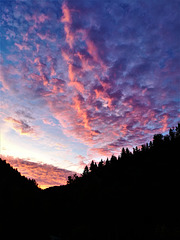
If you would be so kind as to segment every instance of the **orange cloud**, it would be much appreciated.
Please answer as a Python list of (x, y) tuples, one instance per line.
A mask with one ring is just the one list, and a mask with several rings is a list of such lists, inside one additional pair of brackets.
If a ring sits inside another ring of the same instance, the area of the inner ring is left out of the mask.
[(164, 132), (168, 129), (168, 125), (167, 121), (168, 119), (168, 115), (166, 114), (165, 113), (161, 121), (162, 125), (162, 130), (160, 131)]
[(66, 4), (65, 1), (62, 5), (62, 10), (63, 16), (61, 18), (61, 22), (68, 23), (72, 23), (71, 14), (70, 15), (70, 10)]
[(78, 69), (74, 66), (73, 65), (71, 62), (72, 60), (70, 56), (66, 52), (62, 50), (62, 55), (66, 62), (67, 62), (68, 68), (68, 74), (70, 82), (68, 85), (73, 87), (81, 93), (84, 93), (84, 85), (80, 82), (77, 80), (80, 75), (80, 73), (79, 69)]
[(71, 82), (75, 81), (76, 79), (75, 74), (73, 70), (73, 65), (71, 64), (69, 64), (68, 68), (69, 78)]
[(35, 129), (28, 124), (24, 121), (22, 120), (18, 120), (11, 117), (8, 117), (3, 120), (11, 124), (12, 124), (12, 128), (21, 135), (34, 136), (36, 136), (36, 132)]
[(84, 127), (89, 130), (91, 130), (91, 128), (89, 124), (89, 121), (86, 109), (83, 108), (82, 103), (79, 97), (77, 96), (76, 95), (73, 99), (74, 103), (74, 108), (77, 112), (80, 119), (81, 118), (83, 122)]
[(71, 32), (71, 27), (72, 21), (71, 14), (70, 10), (66, 4), (67, 3), (63, 3), (62, 6), (62, 11), (63, 15), (61, 19), (61, 22), (65, 24), (64, 26), (64, 30), (66, 35), (66, 41), (69, 45), (71, 49), (72, 48), (74, 41), (75, 36), (74, 35), (72, 31)]
[(106, 91), (103, 90), (105, 89), (96, 89), (94, 90), (95, 92), (97, 100), (98, 98), (103, 100), (104, 104), (102, 105), (107, 106), (111, 109), (113, 107), (112, 104), (112, 100), (108, 95)]
[(70, 28), (70, 26), (66, 25), (65, 24), (64, 29), (66, 36), (66, 41), (69, 45), (71, 49), (72, 48), (74, 41), (74, 39), (75, 37)]
[(73, 172), (65, 169), (61, 169), (48, 164), (43, 164), (32, 162), (28, 159), (25, 159), (15, 158), (11, 156), (4, 156), (0, 155), (1, 158), (4, 159), (20, 172), (20, 173), (28, 178), (36, 180), (38, 184), (42, 189), (53, 186), (65, 185), (67, 181), (68, 176), (72, 175), (75, 173)]

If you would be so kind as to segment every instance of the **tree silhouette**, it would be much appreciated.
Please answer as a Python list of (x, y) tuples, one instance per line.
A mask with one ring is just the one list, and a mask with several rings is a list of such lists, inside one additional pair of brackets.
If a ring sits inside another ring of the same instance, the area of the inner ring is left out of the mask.
[(175, 129), (174, 128), (170, 128), (169, 133), (169, 134), (171, 141), (173, 141), (175, 137), (176, 133), (175, 135)]
[(92, 160), (91, 164), (90, 165), (90, 171), (92, 172), (96, 172), (97, 168), (97, 163)]
[(85, 176), (87, 176), (89, 172), (88, 166), (85, 166), (84, 170), (82, 175)]
[(162, 144), (163, 142), (163, 135), (161, 134), (155, 134), (153, 138), (153, 144), (154, 146), (158, 146)]
[(68, 176), (67, 184), (72, 184), (73, 183), (73, 179), (72, 176)]
[(123, 146), (121, 153), (121, 157), (122, 159), (126, 157), (126, 151), (124, 147)]
[(110, 160), (110, 163), (113, 164), (115, 164), (117, 160), (117, 157), (113, 155), (112, 156)]
[(101, 169), (104, 165), (104, 163), (102, 159), (101, 160), (98, 165), (98, 168)]
[(176, 138), (180, 137), (180, 123), (178, 123), (178, 126), (176, 128)]
[(106, 160), (106, 166), (109, 166), (110, 163), (108, 157)]

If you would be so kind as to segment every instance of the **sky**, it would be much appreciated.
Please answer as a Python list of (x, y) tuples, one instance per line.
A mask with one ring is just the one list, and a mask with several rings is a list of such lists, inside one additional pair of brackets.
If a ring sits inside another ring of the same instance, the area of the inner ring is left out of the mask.
[(0, 25), (0, 46), (1, 50), (0, 59), (1, 68), (0, 75), (0, 133), (1, 137), (0, 154), (25, 175), (36, 179), (40, 186), (47, 186), (64, 184), (70, 170), (81, 174), (86, 164), (93, 160), (98, 161), (105, 159), (113, 154), (119, 155), (123, 146), (131, 148), (151, 141), (155, 133), (166, 133), (170, 127), (176, 126), (180, 118), (180, 0), (174, 0), (85, 0), (12, 0), (1, 0)]

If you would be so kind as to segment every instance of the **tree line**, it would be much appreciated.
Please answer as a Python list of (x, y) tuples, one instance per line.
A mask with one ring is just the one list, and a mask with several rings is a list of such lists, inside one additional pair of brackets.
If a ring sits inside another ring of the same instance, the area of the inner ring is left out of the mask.
[(143, 158), (147, 154), (151, 155), (153, 153), (157, 155), (158, 157), (160, 149), (166, 148), (166, 146), (168, 147), (178, 141), (180, 137), (180, 123), (177, 123), (179, 124), (175, 127), (169, 129), (169, 133), (167, 135), (157, 134), (153, 135), (153, 140), (148, 143), (141, 145), (141, 147), (135, 147), (132, 152), (127, 148), (122, 148), (121, 154), (117, 157), (113, 154), (109, 160), (108, 158), (104, 161), (101, 159), (98, 163), (93, 160), (91, 162), (88, 168), (88, 165), (86, 165), (82, 173), (79, 177), (76, 173), (72, 176), (68, 176), (67, 184), (75, 184), (80, 182), (84, 179), (88, 178), (90, 176), (101, 173), (103, 170), (108, 169), (115, 167), (121, 162), (121, 163), (125, 161), (127, 162), (131, 162), (133, 160), (137, 160)]

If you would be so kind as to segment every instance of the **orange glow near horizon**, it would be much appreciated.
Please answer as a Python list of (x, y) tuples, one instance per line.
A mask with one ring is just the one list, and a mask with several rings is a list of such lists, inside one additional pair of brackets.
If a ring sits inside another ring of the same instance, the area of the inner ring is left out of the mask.
[(17, 169), (20, 173), (26, 177), (31, 179), (35, 179), (38, 184), (39, 187), (43, 189), (53, 186), (67, 185), (66, 184), (69, 175), (73, 175), (73, 172), (63, 169), (58, 168), (51, 165), (38, 163), (33, 162), (27, 159), (13, 158), (15, 157), (0, 155), (1, 158), (10, 164), (13, 168), (17, 168)]

